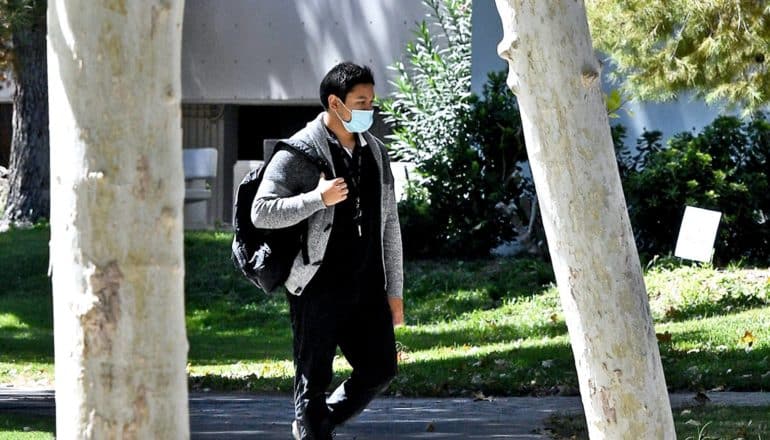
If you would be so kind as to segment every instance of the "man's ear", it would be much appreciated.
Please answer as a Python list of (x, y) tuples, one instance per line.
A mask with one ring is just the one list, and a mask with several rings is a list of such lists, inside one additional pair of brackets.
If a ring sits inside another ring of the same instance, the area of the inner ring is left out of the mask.
[(329, 108), (336, 111), (340, 110), (338, 109), (340, 100), (339, 99), (336, 95), (330, 94), (327, 98), (327, 102), (328, 108)]

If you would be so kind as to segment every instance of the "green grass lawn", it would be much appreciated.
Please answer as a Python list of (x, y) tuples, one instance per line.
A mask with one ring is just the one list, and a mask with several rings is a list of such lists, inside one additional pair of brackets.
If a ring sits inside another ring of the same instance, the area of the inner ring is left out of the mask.
[(50, 440), (54, 439), (55, 421), (53, 417), (38, 415), (34, 415), (10, 413), (0, 413), (0, 440)]
[[(406, 263), (406, 300), (407, 326), (396, 331), (401, 350), (400, 373), (388, 392), (408, 396), (512, 395), (541, 394), (576, 390), (576, 375), (564, 320), (549, 265), (533, 260), (498, 259), (482, 261), (423, 261)], [(733, 390), (769, 390), (770, 386), (770, 271), (733, 268), (729, 270), (658, 264), (645, 273), (667, 381), (672, 390), (728, 389)], [(192, 388), (201, 389), (289, 392), (292, 384), (291, 336), (286, 299), (281, 295), (268, 297), (251, 286), (233, 267), (230, 258), (230, 232), (195, 232), (186, 234), (186, 316), (190, 346), (188, 370)], [(50, 385), (53, 359), (51, 295), (47, 269), (48, 229), (0, 233), (0, 383)], [(343, 359), (338, 359), (338, 381), (349, 371)]]
[[(676, 408), (673, 412), (677, 438), (684, 440), (720, 440), (724, 439), (763, 440), (770, 438), (770, 407), (736, 407), (712, 405), (698, 407), (686, 408)], [(546, 423), (546, 430), (554, 440), (588, 440), (586, 423), (583, 414), (551, 416)]]

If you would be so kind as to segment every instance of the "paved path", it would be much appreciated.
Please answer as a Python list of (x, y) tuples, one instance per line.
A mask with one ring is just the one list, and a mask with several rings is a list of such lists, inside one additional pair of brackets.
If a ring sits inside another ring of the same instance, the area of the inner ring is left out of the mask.
[[(378, 440), (407, 439), (547, 439), (541, 432), (543, 420), (552, 413), (582, 410), (579, 397), (525, 397), (497, 398), (490, 401), (475, 401), (465, 398), (421, 399), (384, 397), (375, 400), (365, 412), (354, 421), (338, 429), (337, 439)], [(289, 396), (273, 396), (242, 394), (195, 393), (190, 395), (191, 439), (211, 440), (250, 439), (290, 439), (289, 422), (293, 414)], [(28, 390), (17, 390), (10, 388), (0, 388), (0, 411), (13, 411), (53, 416), (55, 406), (52, 391)], [(749, 393), (716, 392), (708, 394), (711, 404), (757, 405), (770, 405), (770, 393)], [(694, 403), (693, 394), (672, 394), (671, 399), (675, 407)]]

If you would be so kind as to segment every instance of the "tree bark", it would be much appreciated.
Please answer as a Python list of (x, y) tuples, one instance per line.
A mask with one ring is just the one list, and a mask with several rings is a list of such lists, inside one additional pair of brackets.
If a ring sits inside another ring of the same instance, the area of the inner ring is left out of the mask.
[(572, 345), (590, 437), (594, 439), (675, 439), (675, 433), (662, 366), (642, 274), (614, 156), (612, 140), (600, 86), (600, 66), (592, 47), (583, 0), (495, 0), (505, 29), (497, 51), (509, 64), (508, 84), (518, 97), (529, 158), (542, 212), (544, 226)]
[(57, 437), (67, 439), (183, 439), (189, 437), (186, 368), (187, 341), (185, 331), (183, 291), (184, 270), (182, 221), (184, 188), (181, 141), (181, 32), (183, 0), (61, 0), (48, 3), (48, 50), (52, 148), (51, 260), (54, 303)]
[(13, 129), (9, 167), (9, 192), (3, 215), (5, 222), (20, 224), (28, 224), (49, 216), (49, 137), (46, 50), (46, 31), (45, 16), (33, 17), (32, 25), (21, 26), (13, 32), (12, 39), (14, 54), (13, 68), (16, 88), (13, 98), (13, 114), (12, 123)]

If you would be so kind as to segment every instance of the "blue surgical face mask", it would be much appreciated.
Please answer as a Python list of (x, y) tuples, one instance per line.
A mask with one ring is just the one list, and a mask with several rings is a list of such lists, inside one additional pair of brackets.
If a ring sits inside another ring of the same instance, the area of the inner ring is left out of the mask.
[(373, 125), (373, 110), (349, 110), (340, 99), (340, 103), (351, 113), (351, 117), (350, 121), (346, 121), (335, 111), (335, 113), (338, 117), (347, 131), (351, 133), (361, 133), (366, 131)]

